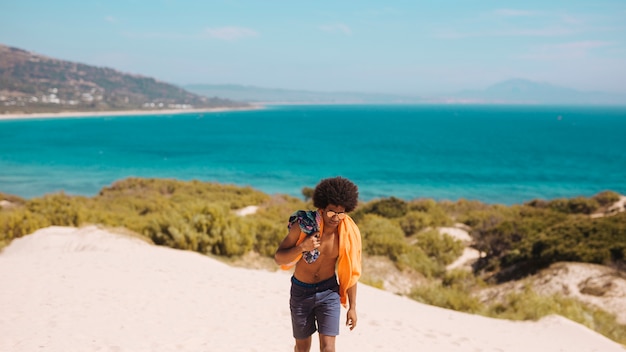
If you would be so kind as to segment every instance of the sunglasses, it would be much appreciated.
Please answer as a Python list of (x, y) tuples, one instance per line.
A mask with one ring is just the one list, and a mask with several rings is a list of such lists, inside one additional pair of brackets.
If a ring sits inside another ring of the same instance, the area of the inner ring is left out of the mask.
[(341, 220), (345, 218), (347, 214), (344, 212), (337, 212), (329, 210), (327, 212), (326, 210), (326, 215), (330, 218), (334, 217), (335, 215)]

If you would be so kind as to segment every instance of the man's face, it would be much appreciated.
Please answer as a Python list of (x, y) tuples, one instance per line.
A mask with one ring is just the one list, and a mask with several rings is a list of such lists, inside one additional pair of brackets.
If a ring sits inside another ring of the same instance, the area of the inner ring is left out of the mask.
[(336, 228), (342, 220), (346, 216), (345, 207), (333, 204), (329, 204), (325, 209), (322, 209), (323, 217), (324, 221), (324, 225), (332, 228)]

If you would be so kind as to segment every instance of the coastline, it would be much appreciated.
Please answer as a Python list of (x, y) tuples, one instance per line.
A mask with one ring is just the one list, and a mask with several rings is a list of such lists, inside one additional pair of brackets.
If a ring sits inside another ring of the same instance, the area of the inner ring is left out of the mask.
[(160, 115), (174, 115), (192, 113), (212, 113), (236, 111), (247, 111), (264, 109), (265, 105), (255, 104), (247, 107), (224, 107), (197, 109), (174, 109), (152, 110), (131, 110), (109, 111), (68, 112), (46, 113), (36, 113), (0, 114), (0, 120), (42, 119), (69, 118), (82, 118), (97, 117), (120, 116), (137, 116)]

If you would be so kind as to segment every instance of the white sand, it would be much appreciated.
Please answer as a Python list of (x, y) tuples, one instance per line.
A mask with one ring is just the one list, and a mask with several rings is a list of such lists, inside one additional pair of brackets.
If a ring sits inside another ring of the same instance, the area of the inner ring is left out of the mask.
[(441, 227), (437, 228), (440, 234), (446, 234), (466, 244), (470, 244), (473, 242), (473, 238), (470, 235), (468, 230), (460, 227), (460, 224), (459, 227)]
[(260, 206), (256, 206), (252, 205), (251, 206), (247, 206), (236, 211), (234, 212), (239, 216), (244, 216), (251, 215), (256, 213), (259, 207)]
[[(0, 351), (195, 351), (293, 351), (288, 303), (289, 273), (260, 271), (230, 267), (200, 254), (154, 246), (137, 239), (112, 234), (94, 227), (78, 229), (51, 227), (16, 240), (0, 254)], [(352, 332), (343, 327), (337, 341), (338, 351), (460, 351), (467, 352), (490, 351), (522, 352), (533, 351), (626, 352), (622, 346), (580, 325), (556, 316), (537, 322), (512, 322), (470, 315), (420, 304), (384, 291), (361, 285), (358, 290), (358, 327)], [(312, 351), (318, 350), (317, 338)]]
[(439, 227), (438, 230), (440, 234), (446, 234), (462, 242), (466, 246), (461, 256), (446, 267), (447, 270), (458, 269), (462, 269), (471, 270), (471, 266), (476, 260), (480, 258), (480, 252), (473, 248), (469, 247), (473, 242), (473, 238), (469, 235), (468, 227), (462, 224), (456, 224), (455, 227)]
[(173, 109), (151, 110), (135, 110), (113, 111), (105, 111), (73, 112), (43, 113), (37, 113), (27, 114), (23, 113), (9, 114), (0, 114), (0, 120), (29, 119), (69, 118), (101, 117), (116, 116), (133, 116), (156, 115), (168, 115), (194, 113), (210, 113), (232, 111), (257, 110), (262, 108), (262, 106), (257, 104), (247, 107), (238, 107), (232, 108), (228, 107), (220, 108), (188, 109)]
[(445, 267), (448, 270), (458, 269), (462, 269), (471, 270), (472, 263), (475, 263), (478, 258), (480, 258), (480, 252), (474, 248), (466, 247), (463, 251), (462, 255), (453, 262)]

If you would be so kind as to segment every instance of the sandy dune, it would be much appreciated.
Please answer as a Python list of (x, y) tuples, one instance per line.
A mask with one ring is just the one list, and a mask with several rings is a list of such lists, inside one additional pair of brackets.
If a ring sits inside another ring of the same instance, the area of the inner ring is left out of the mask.
[[(140, 240), (110, 233), (94, 227), (74, 228), (50, 227), (16, 240), (0, 254), (0, 351), (195, 351), (293, 351), (288, 304), (289, 273), (233, 268), (200, 254), (154, 246)], [(338, 351), (504, 351), (508, 352), (547, 351), (625, 352), (622, 346), (580, 325), (556, 316), (537, 322), (512, 322), (465, 314), (420, 304), (388, 292), (361, 285), (358, 291), (359, 326), (351, 332), (343, 328), (337, 342)], [(312, 350), (319, 350), (316, 341)]]

